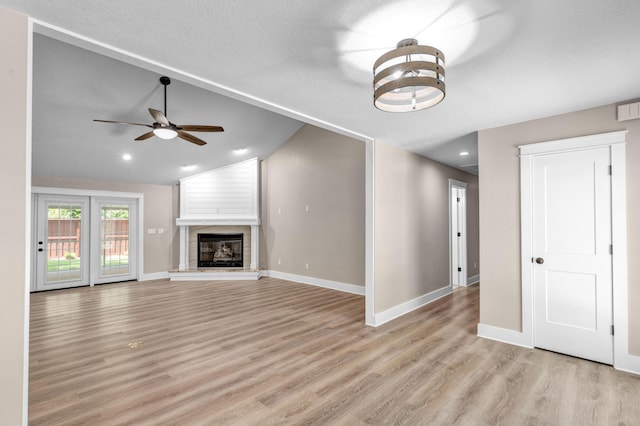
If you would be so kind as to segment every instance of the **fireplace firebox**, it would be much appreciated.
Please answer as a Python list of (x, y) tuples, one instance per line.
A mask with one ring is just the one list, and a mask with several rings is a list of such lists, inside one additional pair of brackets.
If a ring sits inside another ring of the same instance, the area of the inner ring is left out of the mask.
[(198, 254), (197, 262), (198, 267), (222, 268), (237, 267), (243, 267), (243, 234), (197, 234)]

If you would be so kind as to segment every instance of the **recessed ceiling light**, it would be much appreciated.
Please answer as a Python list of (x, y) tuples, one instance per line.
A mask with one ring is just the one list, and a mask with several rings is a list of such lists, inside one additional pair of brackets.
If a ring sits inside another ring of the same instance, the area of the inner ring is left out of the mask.
[(197, 166), (193, 164), (189, 165), (182, 166), (182, 170), (186, 171), (190, 171), (196, 169)]
[(125, 154), (121, 157), (125, 160), (128, 161), (132, 159), (132, 156), (129, 154)]
[(469, 155), (469, 152), (465, 151), (463, 151), (458, 154), (461, 156), (465, 156)]
[(238, 154), (243, 154), (247, 152), (248, 150), (248, 148), (238, 148), (233, 150), (234, 153), (240, 155)]

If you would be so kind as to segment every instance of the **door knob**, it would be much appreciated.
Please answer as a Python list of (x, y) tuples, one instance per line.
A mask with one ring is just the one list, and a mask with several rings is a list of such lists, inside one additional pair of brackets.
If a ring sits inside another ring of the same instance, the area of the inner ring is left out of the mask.
[(535, 259), (536, 263), (538, 264), (542, 264), (544, 263), (544, 259), (540, 257), (539, 257)]

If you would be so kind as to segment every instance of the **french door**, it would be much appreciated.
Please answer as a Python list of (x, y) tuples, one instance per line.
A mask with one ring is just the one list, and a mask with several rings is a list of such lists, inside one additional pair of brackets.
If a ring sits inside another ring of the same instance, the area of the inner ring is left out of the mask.
[(84, 197), (45, 195), (38, 195), (36, 204), (37, 216), (35, 249), (36, 263), (36, 290), (39, 291), (89, 285), (89, 197)]
[(91, 233), (92, 237), (91, 258), (91, 283), (95, 284), (136, 279), (136, 257), (137, 241), (135, 237), (136, 211), (136, 201), (129, 199), (118, 199), (93, 197), (91, 201), (92, 212)]
[(35, 281), (34, 290), (39, 291), (66, 288), (104, 283), (137, 279), (137, 234), (136, 230), (137, 216), (137, 201), (132, 199), (118, 198), (37, 194), (35, 204), (36, 214), (34, 250), (35, 260)]

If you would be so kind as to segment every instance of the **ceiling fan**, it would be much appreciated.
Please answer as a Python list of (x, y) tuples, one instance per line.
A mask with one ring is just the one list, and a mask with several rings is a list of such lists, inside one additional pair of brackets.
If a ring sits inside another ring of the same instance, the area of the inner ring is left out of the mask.
[(135, 140), (145, 140), (150, 138), (155, 135), (163, 139), (171, 139), (178, 137), (198, 145), (205, 145), (206, 142), (186, 132), (196, 132), (224, 132), (223, 127), (219, 126), (195, 125), (176, 125), (170, 122), (166, 117), (167, 105), (167, 87), (171, 82), (169, 77), (163, 76), (159, 79), (164, 88), (164, 112), (151, 108), (147, 109), (155, 121), (152, 125), (146, 124), (118, 121), (104, 120), (95, 119), (92, 121), (99, 122), (134, 125), (139, 126), (144, 126), (152, 129), (152, 130), (136, 138)]

